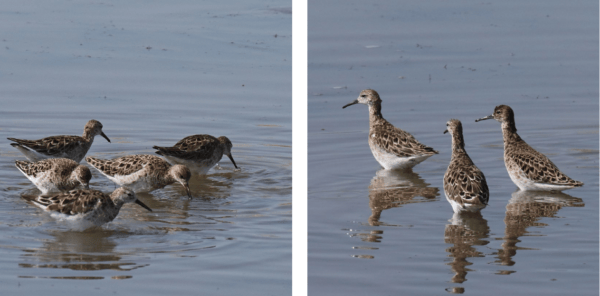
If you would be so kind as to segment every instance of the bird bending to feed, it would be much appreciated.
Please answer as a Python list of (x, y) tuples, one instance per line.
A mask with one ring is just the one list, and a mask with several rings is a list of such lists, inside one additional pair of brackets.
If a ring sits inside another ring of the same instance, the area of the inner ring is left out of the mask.
[(15, 143), (9, 144), (16, 148), (32, 162), (50, 158), (67, 158), (73, 160), (78, 163), (83, 159), (93, 143), (95, 136), (100, 135), (110, 142), (110, 140), (102, 131), (102, 124), (98, 121), (92, 119), (85, 124), (83, 136), (66, 136), (64, 135), (48, 137), (37, 140), (25, 140), (13, 138), (7, 138)]
[(109, 195), (97, 190), (72, 190), (67, 192), (36, 196), (34, 195), (21, 195), (24, 199), (36, 206), (51, 214), (54, 218), (65, 219), (70, 221), (85, 222), (95, 226), (100, 226), (115, 219), (124, 203), (135, 203), (148, 210), (152, 211), (149, 207), (136, 198), (135, 194), (132, 190), (125, 188), (119, 188)]
[(172, 147), (165, 147), (153, 146), (157, 154), (163, 156), (172, 164), (182, 164), (187, 166), (193, 172), (200, 175), (205, 174), (220, 161), (223, 155), (227, 155), (234, 165), (236, 169), (238, 168), (231, 154), (232, 144), (230, 140), (225, 135), (218, 138), (208, 135), (193, 135), (184, 138), (179, 141)]
[(42, 193), (66, 191), (74, 189), (81, 184), (85, 189), (89, 189), (89, 182), (92, 178), (92, 174), (87, 166), (81, 165), (74, 161), (66, 158), (54, 158), (42, 160), (37, 162), (21, 161), (15, 161), (16, 166)]
[(465, 149), (465, 144), (462, 131), (462, 125), (460, 120), (452, 119), (446, 123), (447, 128), (444, 133), (450, 132), (452, 139), (452, 154), (450, 163), (444, 177), (443, 185), (445, 194), (455, 213), (466, 212), (476, 212), (486, 207), (489, 200), (489, 191), (484, 174), (480, 170), (472, 161)]
[(508, 106), (504, 105), (500, 105), (495, 107), (493, 114), (476, 120), (476, 122), (489, 119), (494, 119), (501, 123), (504, 142), (504, 161), (511, 180), (522, 190), (553, 191), (560, 191), (577, 187), (581, 187), (583, 183), (572, 179), (563, 173), (543, 154), (535, 150), (526, 143), (517, 133), (514, 117), (514, 111)]
[(177, 182), (181, 184), (185, 189), (189, 198), (192, 198), (188, 182), (191, 176), (190, 170), (184, 165), (171, 165), (160, 157), (152, 155), (131, 155), (109, 160), (99, 159), (87, 156), (86, 160), (90, 165), (99, 171), (109, 179), (118, 185), (129, 188), (137, 192), (146, 192), (162, 188), (172, 183)]
[(381, 100), (377, 92), (371, 89), (367, 89), (362, 91), (356, 100), (342, 107), (344, 108), (356, 104), (366, 104), (369, 108), (369, 120), (370, 126), (368, 142), (371, 150), (376, 160), (386, 169), (406, 169), (411, 168), (435, 154), (439, 154), (433, 148), (426, 146), (417, 141), (412, 135), (407, 132), (395, 127), (382, 117), (381, 110)]

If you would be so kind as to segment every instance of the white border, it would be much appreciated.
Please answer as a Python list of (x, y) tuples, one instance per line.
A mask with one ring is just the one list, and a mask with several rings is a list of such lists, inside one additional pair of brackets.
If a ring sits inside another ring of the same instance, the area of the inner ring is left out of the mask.
[(292, 209), (293, 222), (292, 227), (292, 296), (307, 296), (307, 0), (292, 0), (292, 7), (292, 101), (292, 131), (293, 136), (292, 143), (293, 171), (292, 192), (293, 196)]

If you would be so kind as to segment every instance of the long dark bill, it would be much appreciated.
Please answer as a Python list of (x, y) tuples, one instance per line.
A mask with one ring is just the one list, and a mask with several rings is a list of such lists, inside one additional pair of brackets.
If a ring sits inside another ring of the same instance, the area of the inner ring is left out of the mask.
[(231, 154), (230, 154), (228, 155), (227, 155), (234, 165), (237, 170), (238, 168)]
[(150, 208), (139, 200), (140, 199), (136, 199), (135, 203), (146, 209), (147, 209), (147, 210), (152, 212), (152, 209)]
[(352, 105), (360, 103), (358, 101), (358, 100), (359, 99), (355, 100), (352, 102), (344, 106), (343, 105), (343, 109), (347, 107)]
[(479, 122), (480, 121), (489, 119), (493, 119), (493, 115), (491, 115), (481, 118), (475, 120), (475, 122)]
[(105, 138), (109, 143), (111, 142), (109, 138), (102, 132), (101, 131), (101, 136)]

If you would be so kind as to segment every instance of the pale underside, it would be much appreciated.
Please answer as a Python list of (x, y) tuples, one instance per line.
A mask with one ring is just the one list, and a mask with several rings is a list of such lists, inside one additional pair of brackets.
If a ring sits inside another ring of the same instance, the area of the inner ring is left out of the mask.
[(115, 183), (120, 186), (128, 188), (136, 192), (149, 192), (161, 188), (165, 187), (165, 185), (159, 184), (157, 178), (147, 173), (146, 169), (142, 169), (130, 175), (116, 175), (112, 176), (102, 173), (108, 178)]
[(62, 140), (69, 143), (66, 145), (44, 150), (45, 146), (43, 142), (39, 144), (39, 152), (22, 144), (19, 146), (15, 146), (19, 151), (25, 155), (27, 159), (33, 162), (51, 158), (66, 158), (71, 159), (79, 163), (84, 158), (92, 144), (93, 138), (90, 142), (86, 142), (82, 137), (79, 141), (75, 139), (80, 137), (73, 136), (62, 136), (66, 138)]
[(76, 162), (68, 159), (55, 159), (49, 161), (32, 163), (24, 161), (17, 161), (16, 164), (17, 169), (27, 177), (43, 194), (53, 192), (68, 191), (74, 189), (79, 186), (79, 182), (70, 181), (71, 174), (76, 167), (78, 166)]
[(514, 184), (522, 190), (541, 191), (560, 191), (574, 188), (574, 185), (560, 185), (544, 183), (538, 183), (530, 179), (523, 171), (519, 166), (515, 164), (511, 161), (505, 158), (505, 165), (509, 175)]
[(193, 173), (201, 175), (207, 174), (209, 170), (215, 166), (220, 160), (222, 154), (214, 153), (211, 158), (199, 160), (197, 159), (189, 159), (191, 160), (179, 158), (167, 155), (162, 155), (169, 163), (173, 165), (180, 164), (187, 166)]
[(448, 195), (445, 191), (445, 194), (446, 198), (451, 205), (454, 212), (454, 213), (471, 212), (477, 212), (486, 207), (486, 205), (484, 204), (475, 204), (467, 203), (461, 204), (456, 201), (448, 196)]
[(400, 157), (395, 154), (390, 153), (376, 145), (369, 137), (369, 145), (375, 159), (379, 162), (382, 167), (388, 170), (407, 169), (411, 168), (415, 166), (433, 155), (434, 154), (428, 154), (416, 155), (405, 157)]
[[(23, 173), (43, 194), (53, 192), (67, 191), (75, 188), (79, 185), (75, 183), (71, 183), (72, 186), (62, 186), (54, 180), (53, 181), (52, 171), (45, 172), (36, 174), (36, 177), (27, 175), (28, 174)], [(66, 182), (61, 185), (68, 185)]]

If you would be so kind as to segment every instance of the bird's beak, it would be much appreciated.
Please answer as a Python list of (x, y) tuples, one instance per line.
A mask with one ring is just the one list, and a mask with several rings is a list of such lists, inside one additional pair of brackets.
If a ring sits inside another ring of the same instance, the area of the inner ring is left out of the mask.
[(443, 133), (444, 134), (448, 133), (448, 132), (447, 128)]
[(237, 170), (238, 168), (231, 154), (229, 154), (227, 155), (234, 165)]
[(111, 142), (109, 138), (102, 132), (101, 131), (101, 136), (105, 138), (109, 143)]
[(489, 119), (493, 119), (493, 115), (491, 115), (481, 118), (475, 120), (475, 122), (479, 122), (480, 121)]
[(138, 199), (136, 199), (135, 203), (146, 209), (147, 209), (147, 210), (152, 212), (152, 209), (150, 208)]
[(343, 105), (343, 109), (347, 107), (352, 105), (360, 103), (359, 102), (357, 98), (356, 100), (355, 100), (352, 102), (344, 106)]
[(185, 184), (181, 184), (183, 185), (185, 189), (189, 199), (192, 199), (193, 198), (191, 194), (190, 187), (189, 189), (189, 184), (186, 182)]

